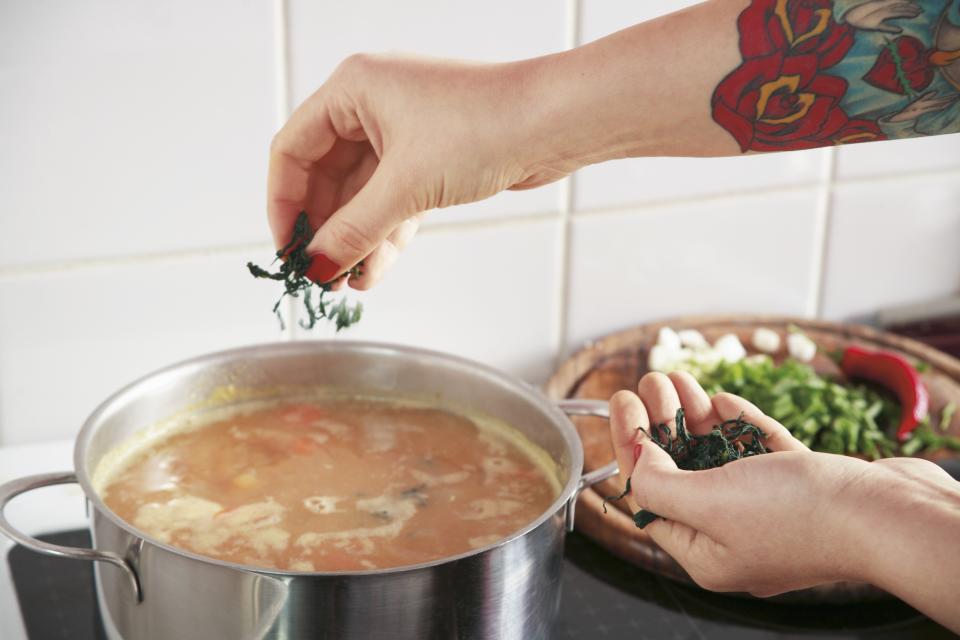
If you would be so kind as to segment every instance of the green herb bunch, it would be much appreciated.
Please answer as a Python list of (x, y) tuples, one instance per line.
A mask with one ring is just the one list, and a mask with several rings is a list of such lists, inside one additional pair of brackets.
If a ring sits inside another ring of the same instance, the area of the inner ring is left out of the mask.
[[(686, 429), (684, 412), (682, 408), (677, 411), (675, 419), (676, 429), (676, 438), (671, 438), (670, 428), (664, 423), (652, 426), (647, 434), (648, 438), (669, 454), (680, 469), (687, 470), (703, 470), (722, 466), (732, 461), (769, 452), (762, 441), (764, 434), (758, 427), (745, 421), (742, 415), (714, 426), (709, 433), (701, 435), (692, 434)], [(634, 514), (633, 518), (637, 527), (642, 529), (660, 516), (650, 511), (643, 509)], [(603, 508), (606, 513), (606, 502), (619, 500), (629, 494), (631, 489), (629, 477), (624, 490), (620, 495), (605, 498)]]
[[(246, 263), (250, 273), (256, 278), (263, 278), (284, 282), (284, 291), (273, 307), (282, 327), (286, 326), (279, 308), (285, 296), (299, 298), (301, 293), (308, 321), (300, 320), (300, 326), (306, 329), (313, 329), (320, 319), (326, 318), (335, 324), (337, 332), (354, 324), (360, 320), (362, 312), (362, 304), (348, 305), (345, 297), (334, 303), (327, 295), (331, 291), (332, 283), (315, 283), (305, 276), (311, 264), (312, 258), (307, 254), (306, 249), (315, 233), (310, 224), (306, 212), (302, 211), (296, 220), (292, 236), (289, 242), (277, 252), (274, 262), (281, 261), (279, 269), (272, 273), (250, 262)], [(361, 273), (362, 262), (349, 270), (348, 274), (357, 275)], [(312, 297), (314, 289), (318, 290), (317, 300), (315, 305)]]

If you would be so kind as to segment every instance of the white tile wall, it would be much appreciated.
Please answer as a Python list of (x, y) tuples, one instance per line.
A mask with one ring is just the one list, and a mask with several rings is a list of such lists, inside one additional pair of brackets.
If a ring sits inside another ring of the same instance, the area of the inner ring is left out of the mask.
[(929, 300), (943, 295), (960, 293), (960, 174), (947, 179), (923, 177), (898, 181), (876, 180), (838, 186), (835, 191), (827, 262), (823, 312), (826, 317), (837, 318), (866, 315), (880, 307)]
[[(486, 227), (466, 227), (461, 230), (428, 230), (413, 241), (397, 264), (378, 287), (362, 293), (348, 291), (350, 299), (363, 301), (365, 317), (348, 332), (350, 338), (398, 342), (451, 352), (507, 370), (537, 383), (547, 379), (556, 353), (559, 262), (557, 255), (559, 220), (548, 220)], [(305, 337), (328, 337), (334, 334), (327, 324), (323, 329), (299, 333)]]
[(838, 149), (837, 176), (839, 180), (881, 175), (888, 176), (919, 174), (949, 170), (960, 170), (960, 135), (947, 135), (891, 141), (864, 145), (852, 145)]
[(277, 340), (280, 336), (277, 320), (268, 312), (278, 292), (272, 287), (252, 281), (244, 266), (250, 252), (199, 255), (180, 259), (108, 264), (63, 271), (37, 271), (30, 275), (0, 276), (0, 445), (73, 436), (92, 409), (114, 391), (150, 371), (191, 356), (250, 343)]
[(639, 23), (698, 4), (703, 0), (649, 0), (645, 1), (623, 0), (580, 0), (580, 43), (589, 42)]
[(81, 258), (142, 254), (262, 240), (266, 153), (274, 125), (271, 8), (268, 2), (218, 0), (161, 2), (102, 0), (78, 3), (43, 0), (0, 3), (0, 180), (0, 266)]
[[(270, 310), (277, 288), (250, 280), (242, 263), (270, 258), (263, 203), (266, 147), (288, 97), (294, 104), (313, 90), (343, 57), (355, 51), (397, 49), (499, 61), (561, 49), (576, 32), (582, 42), (692, 3), (688, 0), (603, 0), (464, 3), (312, 2), (305, 0), (172, 1), (0, 2), (0, 324), (0, 445), (72, 436), (89, 411), (112, 391), (151, 369), (203, 352), (282, 337)], [(363, 295), (367, 317), (346, 337), (408, 343), (464, 354), (539, 382), (548, 374), (555, 358), (594, 336), (634, 323), (682, 313), (745, 311), (804, 313), (822, 292), (823, 314), (831, 318), (863, 314), (877, 307), (960, 290), (960, 266), (955, 247), (960, 235), (960, 137), (843, 148), (831, 172), (833, 154), (822, 152), (715, 160), (644, 159), (585, 169), (573, 182), (572, 194), (557, 185), (429, 215), (427, 225), (380, 287)], [(819, 220), (829, 219), (823, 292), (819, 282)]]
[(574, 180), (574, 200), (576, 208), (585, 210), (633, 205), (639, 202), (653, 202), (676, 199), (699, 198), (723, 194), (765, 190), (815, 184), (822, 170), (821, 163), (826, 151), (818, 149), (809, 151), (719, 158), (636, 158), (586, 167), (578, 173)]
[(816, 190), (734, 197), (705, 203), (672, 205), (613, 214), (584, 215), (575, 218), (572, 231), (570, 293), (568, 301), (569, 334), (568, 349), (577, 349), (584, 341), (635, 324), (677, 315), (708, 313), (761, 312), (803, 315), (811, 287), (809, 266), (813, 255), (815, 235)]

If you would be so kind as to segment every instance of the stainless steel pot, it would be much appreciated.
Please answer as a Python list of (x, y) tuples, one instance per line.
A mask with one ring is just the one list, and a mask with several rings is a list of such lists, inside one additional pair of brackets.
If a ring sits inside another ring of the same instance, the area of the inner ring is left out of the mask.
[[(548, 638), (558, 611), (564, 534), (572, 529), (574, 507), (579, 491), (616, 473), (615, 464), (582, 476), (583, 453), (577, 433), (565, 414), (607, 416), (606, 402), (568, 401), (556, 406), (535, 388), (486, 366), (448, 355), (412, 348), (369, 343), (312, 341), (264, 345), (211, 354), (168, 367), (131, 384), (101, 404), (83, 426), (75, 445), (75, 471), (26, 477), (0, 485), (0, 531), (26, 547), (50, 555), (96, 561), (96, 584), (103, 620), (111, 637), (164, 640), (266, 638), (471, 638)], [(485, 548), (423, 564), (387, 570), (340, 573), (303, 573), (261, 569), (215, 560), (169, 546), (142, 533), (110, 511), (94, 490), (90, 478), (105, 453), (146, 425), (154, 424), (227, 385), (250, 389), (313, 385), (330, 385), (404, 394), (432, 394), (441, 402), (471, 407), (509, 422), (554, 457), (563, 491), (542, 515), (514, 535)], [(17, 531), (2, 515), (2, 508), (15, 496), (41, 486), (79, 482), (87, 498), (94, 549), (68, 548), (45, 543)]]

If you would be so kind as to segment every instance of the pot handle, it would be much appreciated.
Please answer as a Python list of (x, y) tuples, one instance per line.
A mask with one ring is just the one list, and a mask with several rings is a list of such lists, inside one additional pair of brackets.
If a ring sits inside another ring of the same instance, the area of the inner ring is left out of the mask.
[[(567, 503), (565, 527), (568, 532), (573, 532), (574, 526), (576, 501), (582, 491), (604, 480), (611, 478), (619, 473), (617, 462), (613, 461), (602, 467), (586, 473), (581, 476), (574, 492)], [(557, 406), (569, 416), (586, 416), (602, 418), (609, 420), (609, 403), (605, 401), (584, 399), (564, 399), (557, 402)]]
[(21, 545), (33, 551), (53, 556), (92, 561), (103, 561), (114, 565), (123, 570), (138, 603), (142, 601), (142, 593), (138, 575), (130, 563), (116, 553), (91, 549), (69, 547), (47, 543), (27, 535), (12, 526), (4, 515), (4, 509), (13, 498), (23, 493), (44, 487), (64, 484), (77, 483), (77, 478), (75, 472), (57, 472), (30, 476), (13, 480), (0, 485), (0, 532)]

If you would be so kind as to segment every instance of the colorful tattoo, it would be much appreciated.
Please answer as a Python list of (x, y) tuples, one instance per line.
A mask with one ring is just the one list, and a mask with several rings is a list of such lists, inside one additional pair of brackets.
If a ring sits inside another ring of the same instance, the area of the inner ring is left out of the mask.
[(738, 18), (742, 64), (719, 83), (712, 98), (712, 117), (735, 138), (743, 151), (776, 151), (813, 148), (827, 145), (960, 132), (960, 0), (753, 0)]

